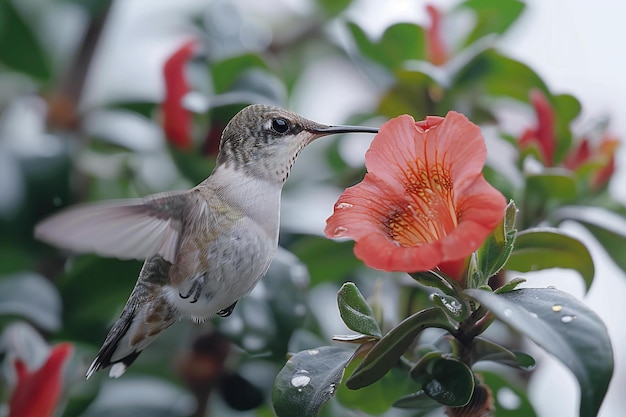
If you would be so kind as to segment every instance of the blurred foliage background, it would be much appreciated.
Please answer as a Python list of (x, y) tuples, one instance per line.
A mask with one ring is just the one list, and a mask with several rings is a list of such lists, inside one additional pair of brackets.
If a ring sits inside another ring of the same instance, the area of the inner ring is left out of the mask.
[[(614, 159), (615, 149), (574, 166), (567, 161), (584, 138), (597, 150), (611, 136), (604, 118), (579, 129), (571, 128), (582, 107), (573, 95), (555, 93), (531, 67), (511, 57), (498, 45), (525, 10), (525, 3), (515, 0), (467, 0), (441, 10), (417, 1), (409, 7), (427, 10), (423, 22), (400, 21), (373, 35), (357, 18), (364, 2), (343, 0), (265, 2), (213, 0), (175, 2), (39, 0), (1, 0), (0, 9), (0, 354), (2, 358), (0, 402), (6, 403), (16, 382), (11, 360), (17, 356), (40, 365), (50, 344), (70, 340), (76, 349), (67, 370), (58, 416), (104, 416), (273, 415), (269, 398), (273, 382), (288, 353), (327, 344), (333, 334), (345, 333), (336, 308), (336, 291), (346, 279), (356, 282), (387, 323), (396, 323), (421, 295), (400, 277), (366, 269), (352, 254), (352, 242), (333, 242), (322, 237), (323, 223), (342, 189), (359, 181), (364, 174), (363, 154), (369, 143), (364, 134), (318, 141), (302, 154), (284, 190), (279, 254), (259, 287), (238, 305), (231, 317), (198, 325), (183, 321), (169, 329), (141, 355), (122, 380), (110, 380), (102, 373), (86, 383), (83, 374), (131, 291), (142, 263), (64, 253), (33, 240), (32, 230), (37, 221), (60, 209), (79, 202), (132, 197), (193, 186), (210, 174), (222, 128), (237, 111), (249, 103), (270, 103), (298, 111), (320, 122), (376, 125), (405, 112), (418, 119), (457, 109), (483, 128), (490, 154), (485, 176), (508, 197), (524, 202), (520, 228), (577, 220), (608, 252), (591, 251), (603, 262), (626, 268), (624, 208), (611, 196), (608, 179), (597, 184), (598, 172)], [(403, 388), (392, 373), (378, 390), (342, 391), (321, 411), (327, 415), (416, 415), (389, 407)], [(502, 405), (498, 416), (534, 416), (528, 397), (529, 376), (490, 368), (484, 374)], [(531, 97), (542, 95), (550, 108), (556, 147), (550, 162), (541, 151), (541, 139), (520, 146), (525, 131), (541, 132), (542, 114)], [(618, 359), (615, 382), (609, 393), (607, 416), (623, 402), (617, 393), (625, 375)], [(500, 335), (515, 344), (523, 343), (503, 328)], [(560, 211), (570, 204), (585, 205), (586, 210)], [(183, 106), (172, 113), (166, 109), (168, 100)], [(612, 288), (600, 275), (593, 286)], [(616, 345), (616, 355), (624, 356), (624, 345)]]

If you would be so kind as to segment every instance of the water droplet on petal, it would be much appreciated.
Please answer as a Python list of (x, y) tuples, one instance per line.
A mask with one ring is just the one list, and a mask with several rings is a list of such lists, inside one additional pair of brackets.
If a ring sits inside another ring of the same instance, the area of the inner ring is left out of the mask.
[(349, 203), (343, 202), (339, 203), (334, 207), (337, 209), (342, 209), (349, 208), (353, 207), (353, 205)]
[(344, 235), (348, 230), (347, 228), (340, 226), (336, 228), (335, 229), (333, 233), (334, 237), (340, 237)]
[(336, 384), (335, 383), (331, 383), (329, 387), (329, 394), (332, 396), (334, 393), (336, 388)]
[(560, 312), (561, 311), (563, 307), (560, 305), (556, 304), (552, 306), (552, 311), (556, 312)]
[(310, 383), (311, 379), (306, 370), (297, 370), (293, 375), (290, 382), (291, 382), (292, 386), (299, 388), (298, 392), (301, 392), (303, 387), (307, 386)]
[(561, 317), (561, 322), (566, 324), (570, 323), (576, 319), (578, 317), (570, 315), (569, 315), (565, 315)]
[(311, 349), (307, 351), (309, 355), (315, 355), (319, 354), (319, 350), (317, 349)]
[(511, 317), (513, 315), (513, 311), (511, 309), (507, 308), (504, 311), (504, 315), (507, 317)]

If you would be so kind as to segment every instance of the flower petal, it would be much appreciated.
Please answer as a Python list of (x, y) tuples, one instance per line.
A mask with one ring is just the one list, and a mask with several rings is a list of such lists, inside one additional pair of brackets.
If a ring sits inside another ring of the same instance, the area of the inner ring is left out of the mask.
[(18, 383), (10, 399), (9, 417), (50, 417), (54, 414), (62, 389), (61, 379), (63, 366), (74, 350), (70, 343), (63, 343), (53, 347), (48, 358), (42, 367), (33, 372), (28, 371), (24, 363), (19, 359), (14, 363), (18, 377)]
[(167, 137), (171, 143), (181, 149), (188, 149), (192, 143), (191, 131), (192, 117), (190, 111), (183, 107), (182, 102), (183, 98), (190, 90), (185, 73), (185, 67), (187, 63), (193, 55), (196, 45), (196, 41), (188, 41), (179, 48), (166, 62), (164, 66), (163, 71), (166, 87), (166, 94), (162, 105), (163, 117), (163, 128)]

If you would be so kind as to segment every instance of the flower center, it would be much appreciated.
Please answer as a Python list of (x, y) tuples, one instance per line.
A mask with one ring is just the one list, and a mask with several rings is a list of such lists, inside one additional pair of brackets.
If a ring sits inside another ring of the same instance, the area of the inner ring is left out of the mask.
[(387, 231), (389, 237), (400, 246), (409, 247), (439, 240), (455, 229), (458, 223), (453, 197), (453, 185), (449, 171), (440, 164), (436, 164), (428, 169), (411, 169), (406, 173), (405, 192), (407, 197), (405, 201), (399, 202), (388, 216), (385, 223)]

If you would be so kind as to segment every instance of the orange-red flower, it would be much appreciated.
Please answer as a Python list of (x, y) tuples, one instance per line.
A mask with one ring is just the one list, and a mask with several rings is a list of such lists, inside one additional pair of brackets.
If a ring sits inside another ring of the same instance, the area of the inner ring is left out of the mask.
[(9, 417), (50, 417), (54, 414), (62, 389), (62, 367), (73, 351), (73, 346), (68, 343), (63, 343), (53, 347), (48, 358), (42, 367), (35, 371), (28, 370), (25, 363), (21, 359), (17, 359), (14, 363), (17, 376), (17, 384), (10, 399), (9, 412)]
[[(366, 155), (367, 174), (362, 182), (346, 190), (336, 203), (334, 213), (327, 221), (325, 232), (328, 237), (349, 237), (355, 240), (355, 255), (371, 267), (383, 270), (413, 272), (430, 270), (438, 267), (459, 280), (458, 267), (483, 241), (503, 218), (506, 202), (504, 197), (483, 178), (482, 171), (486, 158), (486, 147), (479, 128), (461, 114), (450, 111), (445, 118), (431, 117), (417, 123), (407, 114), (389, 121), (382, 126)], [(455, 266), (453, 271), (448, 271), (447, 266)]]
[(554, 154), (556, 149), (555, 118), (554, 109), (549, 101), (542, 91), (538, 90), (533, 90), (530, 94), (530, 101), (534, 108), (537, 118), (537, 123), (536, 127), (527, 129), (520, 138), (519, 144), (522, 149), (534, 144), (538, 147), (543, 163), (547, 166), (553, 166), (554, 162)]
[(191, 146), (192, 142), (191, 130), (192, 126), (192, 116), (191, 112), (183, 107), (182, 100), (190, 90), (185, 73), (185, 69), (186, 65), (193, 55), (196, 45), (196, 41), (188, 41), (179, 48), (166, 62), (163, 69), (166, 89), (165, 97), (162, 105), (163, 119), (163, 126), (166, 136), (171, 143), (181, 149), (187, 149)]

